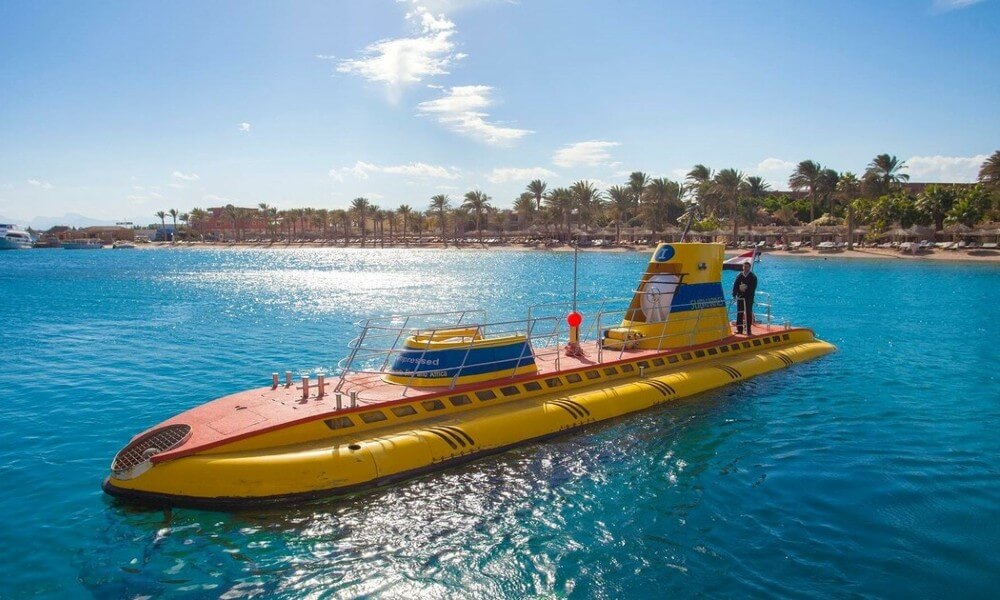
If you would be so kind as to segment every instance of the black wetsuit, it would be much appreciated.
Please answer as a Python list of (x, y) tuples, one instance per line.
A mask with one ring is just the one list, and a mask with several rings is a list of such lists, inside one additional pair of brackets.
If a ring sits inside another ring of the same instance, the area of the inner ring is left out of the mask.
[[(743, 333), (743, 324), (745, 319), (747, 326), (747, 334), (751, 333), (751, 327), (754, 321), (753, 316), (753, 310), (754, 296), (757, 285), (757, 277), (752, 271), (746, 274), (741, 272), (737, 277), (734, 283), (732, 294), (737, 302), (737, 322), (736, 320), (737, 333)], [(746, 284), (747, 288), (746, 291), (740, 291), (741, 284)]]

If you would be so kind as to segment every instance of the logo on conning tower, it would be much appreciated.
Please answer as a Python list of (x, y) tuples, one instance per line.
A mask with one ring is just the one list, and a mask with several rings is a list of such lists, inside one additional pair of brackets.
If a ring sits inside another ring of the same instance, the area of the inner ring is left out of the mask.
[(666, 262), (670, 260), (674, 256), (675, 252), (673, 246), (669, 245), (662, 245), (656, 252), (654, 259), (657, 262)]

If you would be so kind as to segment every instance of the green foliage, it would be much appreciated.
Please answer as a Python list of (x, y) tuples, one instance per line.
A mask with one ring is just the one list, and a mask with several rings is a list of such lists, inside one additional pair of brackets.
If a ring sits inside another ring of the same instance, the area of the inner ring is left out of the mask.
[(711, 215), (702, 219), (694, 224), (693, 223), (692, 229), (696, 231), (703, 232), (713, 231), (721, 228), (722, 221), (713, 215)]
[(991, 195), (987, 193), (982, 185), (977, 185), (964, 191), (957, 199), (947, 214), (945, 221), (950, 224), (959, 223), (971, 227), (977, 223), (993, 208)]

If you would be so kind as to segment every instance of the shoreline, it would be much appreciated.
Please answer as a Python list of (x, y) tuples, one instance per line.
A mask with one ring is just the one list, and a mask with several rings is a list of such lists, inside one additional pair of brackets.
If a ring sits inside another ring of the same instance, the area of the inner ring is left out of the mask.
[[(138, 245), (137, 249), (165, 249), (176, 248), (199, 249), (340, 249), (344, 248), (386, 250), (406, 249), (412, 250), (499, 251), (533, 251), (572, 252), (575, 248), (566, 244), (556, 246), (516, 244), (482, 244), (476, 243), (452, 244), (435, 243), (409, 244), (395, 243), (382, 245), (377, 243), (364, 245), (354, 244), (301, 242), (297, 243), (244, 243), (182, 242), (174, 244), (165, 241)], [(791, 252), (783, 250), (765, 250), (761, 256), (821, 259), (859, 259), (894, 260), (922, 262), (1000, 263), (1000, 251), (994, 250), (964, 251), (949, 251), (939, 250), (913, 255), (887, 249), (869, 248), (831, 252), (820, 252), (810, 248)], [(580, 252), (609, 253), (649, 253), (655, 246), (595, 247), (580, 248)], [(746, 251), (727, 249), (726, 256), (730, 257)]]

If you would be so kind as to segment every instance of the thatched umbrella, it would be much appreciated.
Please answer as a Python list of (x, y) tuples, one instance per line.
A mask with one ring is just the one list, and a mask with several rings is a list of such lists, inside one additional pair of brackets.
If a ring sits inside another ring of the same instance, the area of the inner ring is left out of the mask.
[(880, 237), (886, 237), (886, 236), (894, 238), (906, 238), (910, 236), (908, 230), (897, 227), (883, 233)]
[(956, 223), (945, 227), (945, 231), (951, 235), (952, 241), (956, 241), (960, 236), (968, 234), (974, 230), (970, 227), (961, 223)]

